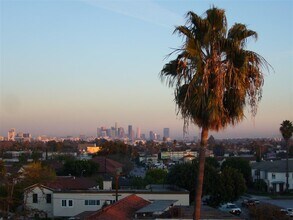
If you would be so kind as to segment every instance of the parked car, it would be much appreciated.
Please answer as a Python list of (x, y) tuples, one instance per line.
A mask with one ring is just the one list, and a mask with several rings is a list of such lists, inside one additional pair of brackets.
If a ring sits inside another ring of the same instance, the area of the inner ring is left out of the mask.
[(226, 203), (228, 204), (224, 204), (218, 209), (225, 212), (228, 212), (234, 215), (240, 215), (242, 211), (241, 210), (241, 209), (234, 204), (232, 203)]
[(256, 205), (261, 203), (260, 202), (259, 200), (255, 198), (251, 198), (250, 200), (254, 201), (254, 202)]
[(242, 201), (242, 205), (243, 207), (247, 207), (254, 206), (260, 203), (260, 201), (254, 198), (250, 198), (252, 199), (245, 199)]
[(293, 217), (293, 208), (288, 208), (284, 209), (281, 209), (280, 211), (290, 217)]

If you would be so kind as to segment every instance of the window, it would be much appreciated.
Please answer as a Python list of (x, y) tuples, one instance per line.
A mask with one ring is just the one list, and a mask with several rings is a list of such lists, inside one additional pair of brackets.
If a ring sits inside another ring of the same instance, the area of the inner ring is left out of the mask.
[(116, 200), (108, 200), (106, 201), (108, 204), (112, 204), (116, 202)]
[(85, 205), (100, 205), (100, 200), (85, 200)]
[(64, 207), (73, 207), (73, 200), (67, 200), (63, 199), (65, 200), (61, 200), (61, 206)]
[(37, 194), (33, 194), (33, 203), (38, 203), (38, 195)]
[(52, 198), (52, 194), (46, 194), (46, 202), (50, 204), (51, 204)]
[(275, 179), (276, 177), (274, 173), (272, 173), (272, 179)]
[(62, 200), (61, 202), (61, 206), (66, 207), (67, 205), (67, 200)]

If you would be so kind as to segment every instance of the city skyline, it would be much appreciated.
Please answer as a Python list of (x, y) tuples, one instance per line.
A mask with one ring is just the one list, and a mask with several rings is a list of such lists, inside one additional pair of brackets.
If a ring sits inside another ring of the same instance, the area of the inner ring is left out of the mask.
[[(234, 127), (230, 127), (223, 131), (209, 133), (217, 138), (280, 137), (279, 128), (283, 120), (293, 120), (293, 80), (292, 76), (293, 62), (293, 1), (285, 1), (238, 1), (140, 1), (126, 0), (118, 1), (80, 0), (76, 1), (1, 1), (1, 42), (0, 53), (1, 57), (0, 98), (0, 135), (5, 137), (11, 128), (40, 135), (59, 136), (84, 134), (90, 136), (94, 136), (99, 125), (111, 126), (117, 120), (125, 130), (128, 125), (133, 125), (133, 132), (138, 126), (148, 136), (150, 130), (157, 132), (166, 127), (170, 128), (173, 137), (182, 137), (183, 129), (183, 121), (176, 111), (172, 89), (167, 88), (160, 80), (158, 75), (164, 64), (169, 61), (164, 57), (182, 44), (182, 38), (172, 34), (175, 26), (185, 24), (185, 13), (191, 10), (200, 15), (213, 5), (225, 9), (229, 27), (236, 22), (247, 24), (250, 29), (255, 30), (258, 34), (258, 42), (248, 41), (248, 48), (260, 54), (275, 68), (270, 74), (266, 73), (262, 99), (255, 119), (251, 119), (248, 109), (244, 121)], [(198, 136), (200, 128), (190, 125), (189, 137)]]

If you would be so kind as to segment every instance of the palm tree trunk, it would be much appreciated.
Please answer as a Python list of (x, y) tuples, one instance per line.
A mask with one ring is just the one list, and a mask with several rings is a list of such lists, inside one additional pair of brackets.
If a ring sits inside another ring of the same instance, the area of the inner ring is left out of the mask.
[(287, 140), (289, 139), (285, 140), (286, 148), (286, 191), (288, 194), (289, 190), (289, 179), (288, 181), (289, 177), (289, 170), (288, 161), (289, 149), (288, 144), (289, 140)]
[(199, 156), (199, 169), (198, 173), (195, 198), (194, 213), (194, 220), (198, 220), (200, 219), (201, 203), (202, 189), (204, 177), (205, 159), (205, 153), (207, 144), (208, 136), (208, 128), (202, 128), (201, 136), (201, 140)]

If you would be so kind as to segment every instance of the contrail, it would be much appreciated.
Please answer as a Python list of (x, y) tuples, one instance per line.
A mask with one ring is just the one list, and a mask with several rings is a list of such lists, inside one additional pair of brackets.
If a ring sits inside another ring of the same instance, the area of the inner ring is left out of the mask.
[(179, 16), (179, 15), (164, 8), (155, 2), (148, 0), (149, 1), (143, 0), (121, 0), (117, 1), (99, 0), (81, 0), (88, 4), (114, 12), (120, 14), (154, 24), (160, 26), (167, 28), (173, 28), (175, 24), (180, 24), (184, 23), (183, 16)]

